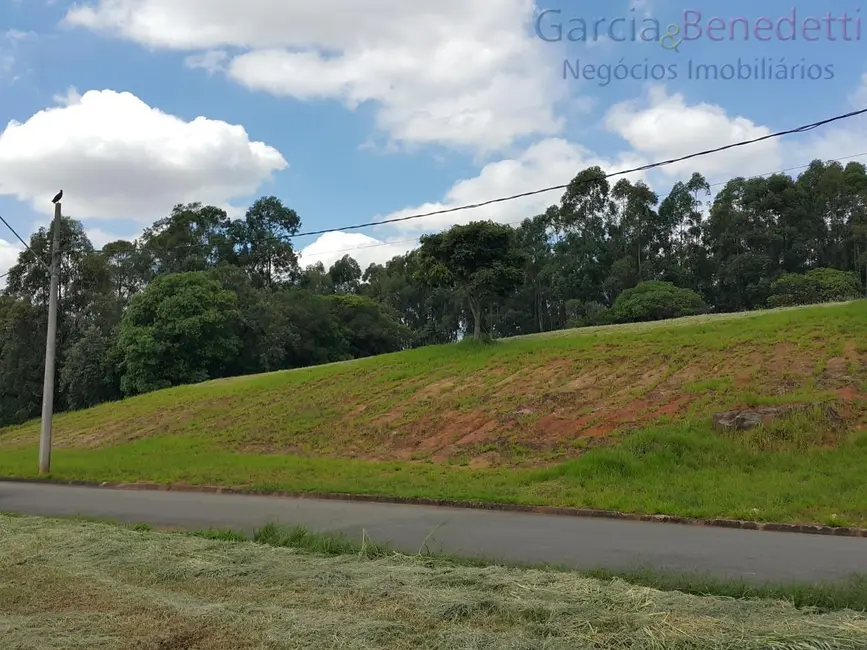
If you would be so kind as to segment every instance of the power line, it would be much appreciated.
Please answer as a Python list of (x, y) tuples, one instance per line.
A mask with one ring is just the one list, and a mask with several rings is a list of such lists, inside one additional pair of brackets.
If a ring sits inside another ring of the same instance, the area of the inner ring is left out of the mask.
[[(612, 173), (595, 178), (589, 179), (583, 182), (593, 182), (619, 176), (669, 165), (695, 158), (792, 134), (806, 132), (834, 122), (867, 113), (867, 109), (863, 109), (810, 124), (748, 140), (694, 153), (680, 157)], [(293, 235), (293, 237), (311, 236), (407, 221), (427, 217), (482, 207), (498, 203), (510, 201), (556, 190), (568, 189), (569, 183), (567, 183), (489, 200), (478, 203), (465, 205), (402, 217), (336, 228), (305, 232)]]
[[(810, 131), (825, 125), (867, 113), (866, 108), (809, 124), (755, 138), (701, 151), (675, 158), (615, 172), (582, 181), (587, 183), (661, 167), (696, 158), (788, 135)], [(566, 183), (494, 199), (402, 217), (321, 230), (298, 233), (284, 238), (276, 237), (266, 238), (282, 242), (288, 239), (325, 234), (408, 221), (436, 215), (447, 214), (514, 200), (544, 193), (568, 188), (571, 183)], [(408, 240), (401, 242), (384, 242), (356, 248), (317, 254), (323, 255), (401, 243), (408, 243), (416, 240)], [(189, 243), (167, 248), (170, 250), (206, 245), (199, 243)], [(810, 165), (803, 165), (767, 173), (772, 174), (805, 168)], [(840, 161), (865, 155), (865, 152), (847, 157), (827, 160), (827, 162)], [(710, 185), (712, 187), (725, 184), (730, 181), (724, 181)], [(93, 252), (103, 252), (102, 248)]]
[[(311, 253), (306, 254), (305, 258), (325, 256), (387, 246), (413, 243), (417, 243), (418, 237), (410, 239), (382, 242), (334, 250)], [(809, 163), (754, 175), (747, 178), (754, 179), (797, 170), (809, 168)], [(825, 163), (840, 162), (866, 156), (867, 151), (856, 154), (824, 160)], [(203, 246), (207, 244), (192, 242), (170, 247), (164, 250), (173, 250)], [(710, 183), (708, 187), (717, 187), (730, 183), (731, 179)], [(520, 225), (526, 217), (519, 220), (503, 223), (511, 226)], [(273, 236), (274, 240), (283, 242), (284, 240)], [(93, 252), (103, 252), (103, 249), (97, 249)], [(0, 279), (5, 276), (0, 275)]]
[[(392, 245), (397, 245), (409, 243), (417, 243), (418, 237), (411, 239), (383, 242), (338, 250), (309, 253), (303, 257), (325, 256), (353, 251)], [(751, 179), (755, 179), (796, 170), (809, 168), (810, 164), (805, 164), (786, 168), (770, 172), (754, 175), (747, 178)], [(865, 156), (867, 152), (863, 152), (856, 154), (832, 159), (828, 159), (824, 161), (826, 163), (843, 161)], [(717, 187), (729, 183), (732, 179), (708, 184), (708, 187)], [(505, 223), (503, 224), (512, 226), (521, 224), (526, 218), (519, 220)]]
[[(28, 251), (48, 270), (50, 270), (47, 264), (40, 258), (36, 255), (28, 245), (18, 234), (12, 226), (0, 215), (0, 220), (13, 234), (21, 243), (25, 248)], [(4, 275), (0, 277), (0, 278), (5, 277), (5, 273)]]

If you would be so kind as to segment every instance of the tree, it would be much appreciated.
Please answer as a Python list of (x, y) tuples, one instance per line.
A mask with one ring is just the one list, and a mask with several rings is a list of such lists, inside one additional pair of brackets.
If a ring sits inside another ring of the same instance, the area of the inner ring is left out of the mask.
[(513, 228), (488, 221), (480, 221), (464, 225), (458, 225), (441, 234), (421, 236), (419, 254), (420, 268), (418, 278), (432, 285), (459, 291), (466, 300), (473, 318), (473, 338), (477, 340), (481, 338), (482, 312), (489, 301), (509, 296), (522, 282), (525, 256), (518, 248)]
[(121, 398), (120, 381), (117, 365), (117, 359), (114, 354), (112, 333), (105, 333), (96, 325), (90, 325), (72, 345), (65, 355), (65, 361), (59, 373), (59, 391), (64, 395), (67, 407), (73, 410), (84, 409), (108, 401)]
[(336, 320), (342, 328), (342, 336), (347, 346), (346, 352), (350, 358), (360, 358), (398, 351), (407, 347), (409, 330), (399, 323), (395, 315), (390, 308), (365, 296), (342, 294), (328, 296)]
[(142, 249), (148, 257), (152, 277), (167, 274), (209, 270), (224, 261), (234, 260), (236, 254), (230, 231), (230, 221), (225, 211), (219, 208), (198, 203), (176, 205), (169, 216), (159, 220), (142, 234)]
[[(94, 253), (94, 248), (86, 234), (82, 223), (70, 217), (63, 217), (60, 223), (59, 288), (59, 314), (67, 314), (78, 309), (87, 301), (87, 297), (80, 295), (81, 290), (87, 292), (95, 282), (105, 281), (105, 275), (101, 278), (85, 277), (88, 267), (82, 264), (83, 260)], [(51, 255), (54, 227), (53, 221), (48, 228), (42, 227), (30, 237), (29, 245), (30, 251), (26, 250), (19, 254), (18, 261), (9, 271), (5, 293), (41, 305), (48, 305)]]
[(4, 425), (21, 423), (38, 415), (41, 407), (47, 313), (41, 308), (23, 300), (0, 296), (0, 424)]
[(296, 284), (299, 289), (321, 295), (328, 295), (334, 292), (333, 282), (329, 273), (325, 268), (322, 262), (316, 262), (315, 264), (309, 265), (301, 272)]
[(345, 255), (332, 265), (328, 272), (334, 292), (341, 294), (350, 294), (357, 293), (362, 277), (362, 272), (358, 263), (350, 255)]
[(461, 299), (448, 289), (441, 287), (433, 287), (416, 279), (419, 269), (419, 256), (416, 250), (393, 258), (384, 265), (371, 265), (365, 272), (361, 292), (379, 302), (391, 307), (399, 320), (412, 334), (411, 347), (449, 343), (457, 340), (463, 312)]
[(120, 327), (118, 344), (123, 366), (121, 389), (125, 395), (134, 395), (181, 384), (194, 383), (221, 376), (232, 363), (241, 346), (239, 331), (242, 319), (236, 294), (226, 289), (207, 272), (189, 272), (160, 276), (143, 291), (132, 299)]
[(289, 238), (296, 234), (301, 224), (300, 218), (295, 211), (287, 207), (275, 196), (268, 196), (257, 199), (247, 211), (244, 220), (233, 222), (231, 230), (240, 266), (249, 270), (257, 285), (272, 289), (277, 281), (296, 281), (299, 272), (297, 256)]
[(151, 258), (133, 242), (118, 240), (107, 244), (102, 248), (102, 255), (108, 264), (114, 293), (122, 304), (126, 304), (129, 299), (144, 288), (148, 280), (152, 276)]

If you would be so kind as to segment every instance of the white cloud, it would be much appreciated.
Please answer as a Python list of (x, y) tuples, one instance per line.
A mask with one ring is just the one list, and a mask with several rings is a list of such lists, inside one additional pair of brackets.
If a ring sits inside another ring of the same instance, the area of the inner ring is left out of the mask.
[[(567, 183), (582, 169), (595, 165), (610, 173), (771, 134), (772, 130), (742, 117), (730, 116), (723, 108), (706, 103), (688, 104), (682, 94), (668, 95), (662, 87), (652, 87), (644, 98), (615, 105), (605, 116), (605, 125), (631, 145), (632, 150), (615, 157), (599, 155), (579, 145), (560, 138), (546, 139), (535, 144), (513, 159), (505, 159), (486, 165), (476, 177), (461, 181), (452, 186), (442, 201), (412, 207), (378, 218), (384, 220), (438, 211)], [(777, 139), (693, 159), (647, 172), (624, 175), (631, 180), (645, 179), (663, 197), (675, 180), (684, 180), (694, 171), (700, 171), (713, 183), (741, 175), (747, 176), (763, 174), (809, 161), (803, 140), (797, 157), (787, 154)], [(404, 231), (437, 231), (455, 224), (484, 219), (513, 223), (542, 212), (548, 206), (559, 202), (563, 190), (555, 191), (473, 209), (431, 216), (383, 226)], [(846, 132), (841, 129), (838, 135), (828, 134), (820, 141), (827, 151), (826, 158), (835, 147), (837, 157)]]
[(5, 275), (13, 265), (17, 264), (18, 256), (23, 249), (19, 246), (16, 246), (6, 240), (0, 239), (0, 276), (4, 276), (0, 280), (0, 288), (5, 287), (7, 279)]
[(65, 20), (69, 24), (120, 36), (151, 47), (203, 52), (186, 63), (211, 69), (225, 62), (209, 51), (227, 47), (243, 50), (228, 63), (228, 76), (249, 88), (302, 99), (325, 98), (343, 101), (350, 109), (369, 101), (378, 103), (377, 124), (397, 142), (405, 145), (435, 143), (492, 151), (506, 147), (522, 136), (558, 134), (563, 125), (553, 112), (554, 102), (565, 97), (567, 86), (560, 77), (554, 48), (534, 37), (531, 29), (535, 6), (533, 0), (445, 0), (423, 4), (401, 0), (320, 0), (313, 2), (170, 0), (98, 0), (69, 10)]
[(192, 69), (205, 69), (210, 75), (225, 70), (225, 65), (229, 58), (229, 56), (226, 52), (218, 50), (211, 50), (191, 55), (185, 58), (185, 65)]
[[(682, 94), (669, 95), (663, 86), (651, 86), (646, 96), (640, 99), (623, 102), (612, 107), (606, 115), (606, 126), (624, 138), (637, 152), (655, 161), (670, 159), (768, 135), (773, 131), (742, 116), (731, 116), (720, 106), (704, 103), (688, 105)], [(781, 167), (782, 159), (780, 139), (771, 139), (766, 141), (700, 157), (661, 168), (661, 172), (672, 178), (698, 170), (709, 178), (761, 174)]]
[(35, 33), (30, 31), (26, 32), (14, 29), (9, 29), (0, 36), (0, 77), (8, 79), (13, 82), (17, 80), (20, 76), (17, 71), (19, 60), (19, 46), (21, 42), (35, 37)]
[(299, 252), (299, 262), (304, 267), (321, 262), (327, 269), (336, 261), (344, 256), (348, 255), (356, 260), (363, 271), (372, 263), (383, 264), (397, 255), (401, 255), (418, 246), (418, 239), (381, 240), (360, 233), (332, 232), (322, 235)]
[(132, 94), (107, 90), (87, 92), (68, 105), (42, 110), (23, 123), (11, 121), (0, 136), (0, 192), (31, 203), (38, 212), (52, 214), (50, 199), (58, 189), (64, 188), (64, 212), (79, 219), (127, 218), (149, 223), (166, 215), (176, 203), (198, 201), (228, 208), (231, 200), (252, 194), (275, 172), (287, 168), (287, 162), (277, 150), (261, 142), (252, 142), (243, 127), (200, 116), (189, 122), (151, 107)]
[[(639, 166), (647, 162), (631, 152), (611, 160), (601, 157), (576, 144), (558, 138), (542, 140), (528, 148), (518, 158), (502, 160), (487, 164), (476, 177), (458, 182), (448, 191), (443, 201), (413, 207), (379, 218), (383, 220), (442, 210), (568, 183), (577, 173), (590, 166), (598, 165), (608, 173)], [(403, 231), (436, 231), (455, 224), (488, 219), (503, 223), (515, 223), (543, 212), (550, 205), (559, 203), (563, 190), (554, 191), (472, 209), (420, 218), (389, 225)], [(624, 176), (634, 181), (644, 177), (640, 174)]]
[(80, 103), (81, 99), (81, 95), (74, 86), (70, 86), (65, 93), (62, 94), (58, 93), (53, 96), (53, 101), (57, 104), (63, 106), (69, 106)]
[[(798, 162), (793, 164), (803, 164), (817, 158), (825, 160), (846, 158), (867, 152), (867, 117), (860, 115), (824, 126), (806, 136), (793, 136), (793, 139), (786, 143), (786, 150), (790, 158), (797, 158)], [(859, 84), (848, 98), (849, 107), (838, 112), (842, 113), (867, 108), (867, 72), (861, 76)], [(840, 161), (844, 165), (851, 161), (865, 162), (863, 156), (853, 159)], [(817, 119), (833, 117), (830, 113)]]
[(137, 237), (123, 236), (117, 235), (99, 228), (85, 228), (85, 234), (93, 245), (95, 249), (99, 250), (109, 243), (120, 240), (125, 240), (129, 241)]
[(867, 73), (863, 73), (860, 78), (860, 82), (854, 91), (850, 94), (849, 101), (851, 106), (859, 110), (867, 106)]

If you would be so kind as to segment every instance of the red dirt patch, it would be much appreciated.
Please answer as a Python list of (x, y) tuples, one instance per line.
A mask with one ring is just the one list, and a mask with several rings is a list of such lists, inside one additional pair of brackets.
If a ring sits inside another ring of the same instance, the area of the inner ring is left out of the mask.
[(468, 446), (486, 441), (489, 436), (498, 429), (498, 422), (494, 420), (488, 420), (478, 428), (458, 440), (456, 444), (460, 446)]
[(806, 350), (792, 343), (779, 343), (775, 345), (770, 358), (765, 365), (774, 370), (780, 370), (784, 369), (793, 374), (813, 375), (816, 359), (816, 353), (813, 351)]
[(867, 400), (867, 396), (858, 391), (855, 386), (849, 385), (836, 391), (840, 399), (845, 402), (850, 402), (858, 400)]
[(477, 444), (486, 440), (489, 433), (493, 432), (497, 427), (497, 423), (484, 411), (477, 410), (465, 413), (449, 411), (422, 421), (418, 427), (419, 433), (431, 430), (427, 427), (435, 424), (436, 435), (422, 437), (417, 444), (418, 450), (424, 452), (433, 452), (448, 446), (453, 446), (457, 441), (467, 440), (464, 445)]
[(596, 426), (585, 430), (583, 437), (590, 438), (604, 438), (609, 436), (615, 431), (615, 427), (607, 426)]
[(556, 441), (572, 437), (579, 437), (585, 435), (587, 423), (593, 419), (593, 414), (576, 419), (565, 418), (555, 414), (551, 414), (542, 418), (536, 423), (536, 427), (539, 438), (548, 441)]
[(695, 398), (692, 396), (684, 395), (666, 404), (657, 410), (653, 415), (655, 417), (660, 417), (672, 415), (678, 415), (683, 413)]
[(375, 427), (387, 427), (403, 417), (403, 413), (399, 408), (379, 416), (370, 422)]
[[(809, 387), (822, 352), (782, 342), (769, 350), (750, 346), (736, 347), (716, 353), (707, 353), (702, 363), (694, 362), (673, 370), (670, 362), (651, 357), (636, 358), (615, 354), (604, 362), (556, 359), (537, 367), (526, 367), (510, 374), (499, 366), (494, 374), (503, 377), (494, 384), (484, 382), (485, 370), (456, 382), (462, 394), (479, 392), (482, 406), (468, 412), (455, 408), (458, 391), (442, 392), (453, 382), (439, 381), (419, 391), (418, 396), (428, 396), (431, 401), (427, 413), (408, 425), (389, 442), (441, 461), (481, 446), (502, 446), (508, 444), (535, 445), (542, 449), (573, 453), (568, 442), (584, 438), (600, 438), (650, 425), (663, 419), (683, 418), (695, 403), (702, 401), (702, 408), (724, 410), (732, 406), (725, 402), (726, 391), (694, 394), (684, 390), (688, 384), (714, 377), (731, 376), (737, 386), (749, 386), (758, 393), (770, 396), (786, 394)], [(836, 377), (847, 368), (848, 360), (841, 357), (827, 361), (828, 373)], [(860, 398), (851, 386), (840, 393), (841, 400), (853, 402)], [(515, 398), (525, 399), (533, 398), (516, 409)], [(715, 394), (722, 396), (719, 404), (712, 404)]]

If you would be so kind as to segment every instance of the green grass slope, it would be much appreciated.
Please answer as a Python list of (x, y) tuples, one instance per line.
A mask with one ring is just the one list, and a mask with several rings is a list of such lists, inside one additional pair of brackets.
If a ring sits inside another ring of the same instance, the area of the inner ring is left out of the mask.
[[(692, 516), (867, 525), (867, 489), (863, 488), (863, 469), (867, 464), (867, 436), (861, 434), (867, 419), (867, 300), (838, 305), (685, 319), (660, 323), (586, 329), (508, 340), (492, 345), (439, 346), (352, 362), (181, 387), (56, 417), (53, 470), (58, 478), (115, 481), (133, 480), (309, 491), (327, 491), (589, 507)], [(754, 405), (828, 404), (844, 419), (838, 427), (819, 408), (740, 434), (714, 432), (710, 419), (715, 412)], [(38, 422), (0, 431), (0, 475), (35, 476)]]

